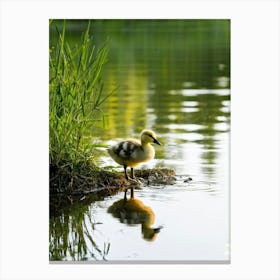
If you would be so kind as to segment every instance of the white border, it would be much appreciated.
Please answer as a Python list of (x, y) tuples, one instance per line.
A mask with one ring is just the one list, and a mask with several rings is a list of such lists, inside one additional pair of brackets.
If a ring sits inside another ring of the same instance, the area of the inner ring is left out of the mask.
[[(7, 0), (1, 2), (1, 150), (1, 208), (0, 279), (175, 279), (267, 279), (279, 279), (279, 146), (279, 33), (279, 2), (271, 0), (255, 1), (111, 1), (43, 1)], [(232, 29), (232, 80), (231, 189), (232, 211), (231, 228), (232, 232), (231, 265), (225, 265), (50, 265), (48, 259), (48, 168), (46, 164), (48, 160), (48, 18), (230, 18)]]

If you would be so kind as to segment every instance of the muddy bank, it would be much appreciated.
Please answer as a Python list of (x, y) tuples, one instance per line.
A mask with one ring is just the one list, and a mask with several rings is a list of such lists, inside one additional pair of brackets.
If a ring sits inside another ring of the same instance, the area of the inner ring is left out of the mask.
[(123, 173), (117, 173), (101, 170), (95, 170), (90, 174), (85, 175), (73, 174), (66, 170), (50, 170), (50, 205), (51, 211), (55, 208), (64, 208), (65, 206), (73, 204), (77, 202), (90, 203), (95, 200), (102, 199), (107, 196), (112, 195), (131, 187), (143, 187), (151, 185), (161, 185), (166, 184), (171, 185), (175, 183), (176, 179), (176, 174), (174, 169), (160, 168), (162, 169), (158, 169), (136, 170), (135, 172), (136, 180), (126, 180)]
[(145, 185), (173, 184), (176, 180), (176, 174), (174, 169), (161, 168), (157, 169), (135, 170), (136, 180), (126, 180), (123, 173), (118, 173), (102, 170), (92, 170), (87, 173), (89, 174), (76, 174), (68, 170), (56, 170), (50, 169), (50, 193), (55, 194), (55, 193), (76, 194), (86, 194), (94, 192), (104, 193), (110, 195), (114, 190), (121, 191), (127, 188), (138, 184), (146, 186)]

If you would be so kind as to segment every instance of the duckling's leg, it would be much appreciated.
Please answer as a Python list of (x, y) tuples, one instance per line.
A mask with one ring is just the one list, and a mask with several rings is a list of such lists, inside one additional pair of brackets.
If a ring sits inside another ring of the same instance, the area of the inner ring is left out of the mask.
[[(128, 166), (124, 165), (124, 169), (125, 177), (128, 181), (129, 179), (126, 171), (127, 167)], [(124, 201), (128, 200), (127, 199), (126, 195), (127, 193), (127, 189), (125, 189), (124, 197)]]
[(126, 171), (127, 167), (128, 166), (124, 165), (124, 169), (125, 177), (127, 180), (129, 179)]
[(135, 179), (134, 173), (134, 169), (132, 167), (131, 170), (131, 178), (134, 179)]
[[(134, 179), (135, 179), (134, 173), (134, 169), (131, 167), (131, 178)], [(134, 189), (135, 188), (131, 187), (131, 198), (134, 198)]]

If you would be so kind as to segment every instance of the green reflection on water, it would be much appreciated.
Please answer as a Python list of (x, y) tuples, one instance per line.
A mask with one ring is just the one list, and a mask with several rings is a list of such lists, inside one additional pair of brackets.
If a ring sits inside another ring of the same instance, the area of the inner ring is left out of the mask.
[[(188, 113), (182, 113), (182, 104), (187, 98), (179, 93), (181, 89), (189, 88), (202, 89), (200, 88), (213, 89), (221, 87), (217, 79), (230, 77), (230, 20), (92, 20), (92, 31), (98, 48), (107, 38), (110, 48), (109, 62), (106, 66), (104, 73), (105, 91), (110, 92), (116, 90), (115, 94), (103, 108), (106, 116), (106, 135), (108, 139), (112, 137), (125, 137), (130, 133), (138, 133), (145, 127), (159, 128), (164, 132), (163, 124), (171, 121), (167, 119), (170, 114), (175, 114), (176, 122), (190, 122), (192, 115)], [(85, 21), (73, 20), (68, 23), (68, 30), (72, 30), (70, 36), (72, 35), (73, 44), (79, 44), (80, 34), (87, 22)], [(201, 105), (198, 112), (194, 115), (201, 115), (197, 121), (209, 118), (207, 106), (209, 101), (214, 110), (212, 98), (202, 97)], [(153, 109), (155, 118), (153, 122), (147, 119), (147, 108)], [(55, 29), (50, 29), (51, 40), (55, 40)], [(104, 136), (103, 123), (100, 121), (100, 136)], [(229, 80), (223, 79), (227, 82), (221, 86), (230, 88)], [(170, 95), (170, 91), (178, 90), (178, 94)], [(60, 22), (55, 22), (59, 28)], [(213, 117), (215, 112), (211, 112)]]
[(103, 248), (94, 239), (94, 238), (99, 222), (95, 221), (90, 210), (90, 205), (99, 199), (94, 195), (86, 197), (81, 197), (75, 202), (68, 201), (68, 206), (65, 202), (65, 198), (62, 199), (58, 196), (52, 198), (52, 203), (57, 205), (51, 205), (49, 229), (49, 257), (50, 261), (57, 261), (70, 260), (74, 261), (97, 260), (106, 260), (106, 256), (108, 255), (110, 247), (110, 243), (106, 241), (103, 242)]

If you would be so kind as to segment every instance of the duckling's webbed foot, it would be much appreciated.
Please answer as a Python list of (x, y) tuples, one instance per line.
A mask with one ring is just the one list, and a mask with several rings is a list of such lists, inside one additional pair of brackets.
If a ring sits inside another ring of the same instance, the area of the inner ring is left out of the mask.
[(131, 168), (131, 176), (129, 180), (134, 184), (140, 185), (138, 184), (140, 184), (141, 186), (144, 181), (144, 179), (140, 177), (136, 177), (134, 174), (134, 170), (135, 169)]
[(130, 185), (137, 186), (142, 183), (136, 178), (128, 178), (128, 180), (130, 184)]

